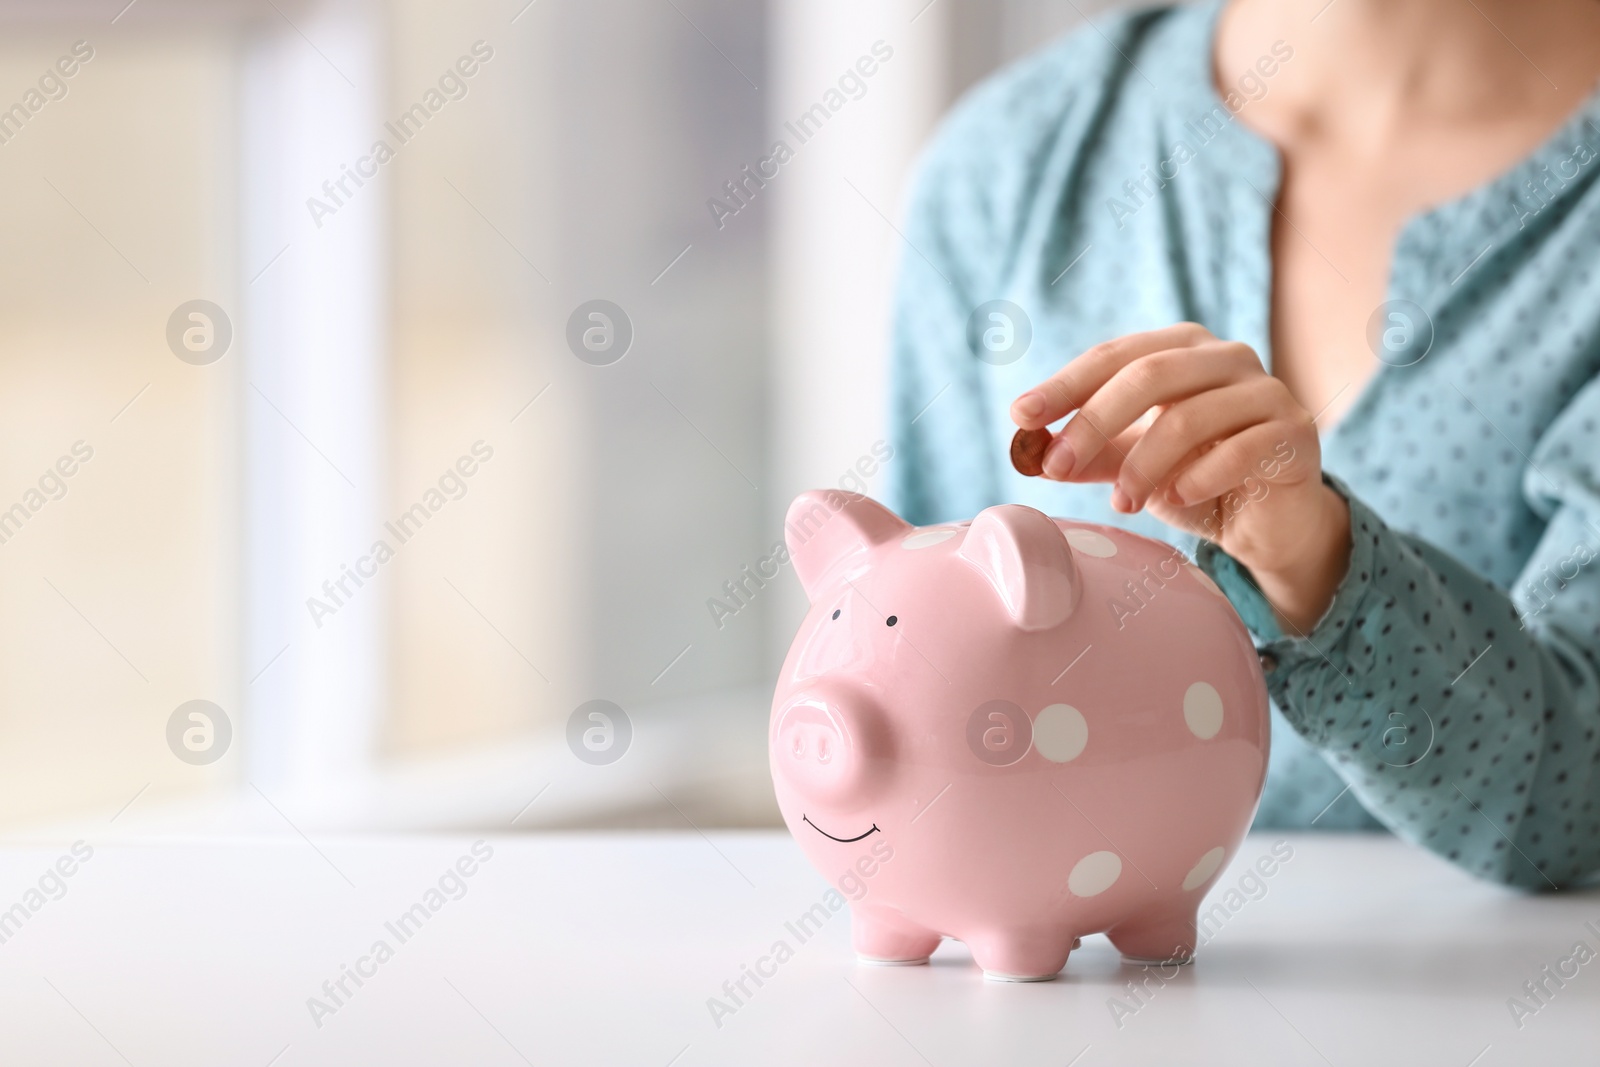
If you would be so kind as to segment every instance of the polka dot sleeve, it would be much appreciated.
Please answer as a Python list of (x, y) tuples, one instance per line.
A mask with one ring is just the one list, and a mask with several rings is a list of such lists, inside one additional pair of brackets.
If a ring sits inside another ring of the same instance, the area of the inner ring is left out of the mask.
[[(1364, 806), (1393, 831), (1481, 877), (1531, 889), (1557, 889), (1600, 871), (1600, 579), (1596, 474), (1575, 459), (1596, 454), (1593, 441), (1577, 450), (1568, 432), (1593, 417), (1559, 420), (1537, 449), (1528, 469), (1529, 504), (1549, 517), (1544, 536), (1515, 586), (1515, 598), (1436, 547), (1391, 528), (1335, 476), (1324, 479), (1350, 503), (1351, 564), (1331, 606), (1309, 634), (1285, 634), (1245, 568), (1211, 542), (1199, 545), (1197, 562), (1222, 587), (1260, 643), (1269, 691), (1291, 727), (1326, 757)], [(1586, 400), (1600, 412), (1600, 397), (1592, 387)]]

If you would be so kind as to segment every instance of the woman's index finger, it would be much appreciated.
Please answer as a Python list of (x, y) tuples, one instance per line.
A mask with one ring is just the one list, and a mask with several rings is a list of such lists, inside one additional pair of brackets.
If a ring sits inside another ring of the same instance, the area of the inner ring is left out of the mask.
[(1191, 323), (1181, 323), (1159, 329), (1124, 335), (1093, 346), (1068, 362), (1048, 379), (1023, 394), (1011, 406), (1011, 416), (1017, 425), (1025, 429), (1036, 429), (1057, 421), (1081, 406), (1114, 375), (1130, 362), (1156, 352), (1196, 343), (1207, 332)]

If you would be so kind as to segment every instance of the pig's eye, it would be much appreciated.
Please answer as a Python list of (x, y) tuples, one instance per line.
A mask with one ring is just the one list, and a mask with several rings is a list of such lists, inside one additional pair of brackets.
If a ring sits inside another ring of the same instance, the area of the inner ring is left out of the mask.
[(886, 624), (892, 628), (898, 622), (897, 616), (891, 614), (886, 620)]
[(835, 620), (839, 618), (841, 613), (840, 609), (836, 609), (832, 614), (831, 618)]

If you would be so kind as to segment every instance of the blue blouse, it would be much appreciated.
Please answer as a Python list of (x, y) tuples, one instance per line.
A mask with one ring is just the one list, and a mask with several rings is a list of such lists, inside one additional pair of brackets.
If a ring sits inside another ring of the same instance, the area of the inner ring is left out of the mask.
[(1108, 487), (1023, 478), (1009, 466), (1010, 401), (1095, 342), (1188, 319), (1254, 348), (1270, 370), (1270, 235), (1281, 170), (1277, 150), (1234, 118), (1294, 56), (1286, 41), (1219, 95), (1211, 72), (1217, 0), (1199, 5), (1114, 14), (991, 77), (956, 106), (921, 159), (907, 221), (893, 332), (889, 503), (916, 524), (960, 519), (1004, 501), (1158, 536), (1191, 553), (1224, 590), (1256, 637), (1273, 705), (1273, 753), (1257, 826), (1385, 827), (1482, 877), (1535, 889), (1570, 884), (1600, 870), (1600, 275), (1600, 92), (1531, 155), (1480, 188), (1409, 219), (1394, 247), (1389, 299), (1368, 332), (1381, 367), (1322, 443), (1327, 480), (1350, 501), (1351, 565), (1330, 609), (1308, 635), (1283, 635), (1245, 568), (1214, 545), (1110, 508)]

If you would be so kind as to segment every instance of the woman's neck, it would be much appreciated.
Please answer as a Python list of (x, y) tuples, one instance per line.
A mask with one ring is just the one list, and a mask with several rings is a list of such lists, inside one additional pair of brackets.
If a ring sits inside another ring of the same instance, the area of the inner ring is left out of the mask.
[(1326, 0), (1233, 0), (1221, 14), (1216, 60), (1220, 79), (1249, 67), (1279, 39), (1294, 49), (1294, 58), (1272, 82), (1270, 107), (1256, 109), (1258, 122), (1346, 126), (1325, 133), (1357, 143), (1381, 144), (1413, 124), (1419, 115), (1440, 123), (1496, 121), (1500, 116), (1565, 115), (1592, 91), (1600, 75), (1600, 2), (1593, 0)]

